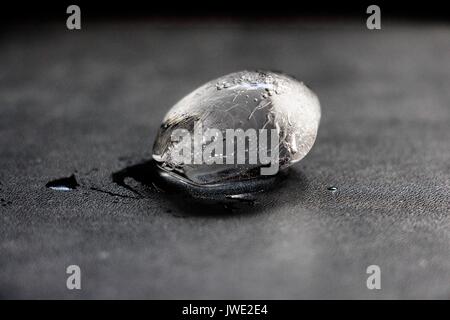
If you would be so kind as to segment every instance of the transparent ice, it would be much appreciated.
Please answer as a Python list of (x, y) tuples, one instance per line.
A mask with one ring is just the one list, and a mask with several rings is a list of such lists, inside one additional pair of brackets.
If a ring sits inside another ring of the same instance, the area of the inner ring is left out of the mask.
[(259, 168), (262, 164), (193, 164), (185, 164), (174, 161), (171, 153), (174, 149), (174, 143), (171, 138), (171, 133), (176, 129), (186, 129), (190, 132), (194, 132), (194, 125), (200, 121), (204, 129), (209, 128), (215, 128), (222, 131), (225, 138), (225, 129), (277, 129), (279, 140), (279, 168), (282, 170), (302, 159), (311, 149), (315, 141), (319, 124), (321, 113), (319, 100), (312, 90), (302, 83), (291, 77), (284, 74), (266, 71), (241, 71), (224, 76), (209, 82), (193, 91), (183, 98), (171, 108), (164, 118), (153, 147), (153, 157), (162, 169), (189, 183), (206, 186), (247, 180), (260, 177)]

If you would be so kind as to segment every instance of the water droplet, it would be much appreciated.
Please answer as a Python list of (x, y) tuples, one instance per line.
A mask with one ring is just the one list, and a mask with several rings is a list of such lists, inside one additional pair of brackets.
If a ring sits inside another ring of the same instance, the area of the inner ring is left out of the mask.
[(68, 177), (65, 177), (50, 181), (46, 184), (46, 187), (57, 191), (70, 191), (76, 189), (79, 185), (75, 177), (75, 175), (72, 175)]
[(334, 192), (338, 191), (338, 188), (334, 186), (331, 186), (326, 189), (328, 190), (334, 193)]
[[(229, 162), (226, 160), (239, 156), (233, 152), (226, 154), (226, 141), (221, 147), (220, 152), (215, 151), (223, 163), (216, 162), (211, 164), (195, 161), (196, 156), (201, 157), (208, 143), (202, 145), (181, 162), (177, 156), (180, 151), (180, 141), (173, 141), (172, 135), (176, 129), (183, 129), (193, 138), (200, 125), (202, 133), (211, 128), (217, 129), (225, 139), (227, 129), (237, 130), (241, 129), (246, 133), (250, 128), (256, 132), (266, 128), (269, 132), (275, 131), (278, 138), (278, 143), (267, 146), (268, 154), (277, 154), (273, 151), (278, 148), (278, 159), (275, 159), (281, 171), (302, 159), (312, 147), (316, 137), (320, 119), (320, 104), (316, 95), (302, 83), (287, 75), (267, 71), (243, 71), (230, 74), (209, 82), (190, 93), (173, 106), (164, 118), (153, 147), (153, 158), (161, 169), (178, 179), (199, 186), (209, 186), (237, 182), (262, 177), (260, 169), (268, 166), (259, 161), (261, 149), (259, 143), (245, 151), (245, 163)], [(250, 163), (249, 159), (254, 151), (258, 156), (258, 163)]]

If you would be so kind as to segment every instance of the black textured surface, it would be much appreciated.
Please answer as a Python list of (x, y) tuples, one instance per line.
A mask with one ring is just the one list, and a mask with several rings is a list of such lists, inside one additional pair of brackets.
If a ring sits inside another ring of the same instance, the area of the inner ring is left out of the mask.
[[(80, 32), (68, 32), (63, 23), (7, 31), (0, 40), (0, 298), (404, 298), (450, 298), (450, 129), (450, 29), (448, 25), (384, 24), (381, 31), (370, 32), (361, 24), (315, 25), (287, 24), (280, 26), (233, 24), (217, 25), (187, 24), (164, 25), (144, 23), (86, 24)], [(133, 193), (113, 183), (110, 174), (150, 158), (152, 142), (164, 114), (174, 102), (204, 82), (233, 71), (255, 68), (281, 70), (306, 82), (317, 92), (322, 104), (322, 120), (317, 141), (309, 155), (295, 167), (288, 181), (266, 195), (264, 204), (234, 210), (195, 207), (164, 194), (148, 191), (146, 198), (136, 198)], [(75, 174), (81, 187), (66, 193), (45, 188), (48, 181)], [(82, 291), (67, 291), (65, 268), (72, 263), (82, 267)], [(366, 287), (366, 266), (377, 263), (382, 269), (382, 290), (369, 291)], [(336, 185), (337, 193), (327, 190)]]

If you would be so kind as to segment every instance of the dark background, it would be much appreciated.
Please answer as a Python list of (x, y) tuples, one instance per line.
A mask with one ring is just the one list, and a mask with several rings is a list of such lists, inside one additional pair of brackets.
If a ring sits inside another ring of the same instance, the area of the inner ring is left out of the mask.
[[(382, 30), (370, 31), (365, 28), (367, 3), (313, 3), (300, 1), (294, 5), (285, 3), (215, 2), (141, 4), (132, 2), (81, 2), (82, 31), (68, 31), (65, 25), (67, 4), (9, 2), (2, 7), (0, 53), (0, 298), (240, 298), (265, 299), (335, 298), (429, 298), (448, 299), (450, 295), (450, 202), (450, 91), (450, 28), (444, 6), (431, 3), (381, 3)], [(316, 144), (306, 158), (294, 167), (287, 180), (254, 206), (228, 210), (221, 207), (200, 208), (179, 197), (157, 193), (132, 181), (147, 197), (135, 199), (134, 194), (112, 182), (111, 174), (150, 158), (153, 140), (164, 115), (177, 100), (208, 80), (242, 69), (280, 69), (304, 81), (318, 94), (322, 107), (322, 119)], [(80, 186), (71, 192), (58, 192), (44, 187), (48, 181), (74, 174)], [(74, 263), (82, 268), (82, 291), (67, 291), (65, 267)], [(366, 288), (366, 268), (375, 263), (382, 269), (382, 290), (372, 292)], [(331, 185), (339, 189), (334, 194), (328, 190)]]
[(306, 1), (239, 1), (235, 0), (223, 1), (143, 1), (131, 0), (126, 2), (101, 0), (93, 1), (46, 1), (11, 1), (3, 3), (0, 13), (1, 21), (8, 25), (14, 22), (59, 20), (61, 12), (65, 12), (66, 8), (73, 3), (84, 8), (83, 16), (87, 19), (118, 19), (122, 20), (139, 18), (150, 19), (195, 19), (210, 20), (215, 19), (238, 20), (259, 20), (272, 19), (278, 22), (288, 19), (294, 19), (299, 17), (311, 19), (336, 19), (359, 18), (369, 5), (375, 4), (383, 8), (383, 16), (393, 18), (423, 21), (449, 20), (450, 12), (445, 1), (429, 1), (425, 2), (411, 1)]

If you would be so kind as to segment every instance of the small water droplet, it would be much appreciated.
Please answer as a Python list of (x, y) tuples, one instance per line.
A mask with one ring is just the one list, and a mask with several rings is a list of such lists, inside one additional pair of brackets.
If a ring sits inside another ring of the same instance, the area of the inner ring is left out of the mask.
[(251, 204), (249, 205), (254, 205), (256, 201), (254, 195), (250, 194), (237, 194), (233, 195), (229, 195), (225, 197), (228, 199), (229, 199), (241, 202)]
[(326, 189), (328, 190), (334, 193), (334, 192), (338, 191), (338, 188), (334, 186), (331, 186)]
[(72, 174), (71, 176), (67, 177), (59, 178), (48, 182), (45, 186), (53, 190), (60, 191), (70, 191), (76, 189), (79, 185), (75, 177), (76, 176)]

